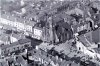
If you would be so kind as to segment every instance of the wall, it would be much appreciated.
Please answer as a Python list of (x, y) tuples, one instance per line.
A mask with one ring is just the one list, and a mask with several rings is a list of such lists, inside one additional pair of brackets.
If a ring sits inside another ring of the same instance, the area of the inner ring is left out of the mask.
[(19, 22), (15, 22), (2, 18), (0, 18), (0, 23), (2, 24), (11, 26), (16, 28), (16, 29), (24, 31), (24, 30), (32, 32), (32, 26), (23, 24), (24, 23)]
[[(31, 42), (27, 42), (29, 43), (21, 44), (17, 45), (6, 48), (1, 50), (2, 55), (10, 53), (15, 51), (24, 49), (25, 48), (24, 45), (30, 45), (26, 47), (32, 46), (31, 45)], [(5, 50), (5, 54), (4, 52)], [(18, 49), (18, 47), (19, 47), (19, 48)], [(8, 51), (9, 51), (9, 52), (8, 53)], [(2, 52), (3, 52), (3, 53), (2, 54)]]

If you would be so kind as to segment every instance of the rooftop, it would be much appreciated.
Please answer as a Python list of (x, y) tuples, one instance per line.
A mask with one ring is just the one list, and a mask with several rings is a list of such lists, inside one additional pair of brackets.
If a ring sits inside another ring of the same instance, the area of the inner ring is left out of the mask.
[(4, 49), (12, 47), (18, 45), (24, 44), (32, 41), (28, 39), (21, 39), (17, 41), (12, 43), (13, 44), (7, 45), (3, 45), (2, 44), (1, 49)]
[[(23, 33), (19, 33), (21, 32), (16, 33), (13, 31), (9, 32), (10, 30), (9, 31), (5, 29), (0, 29), (1, 33), (0, 36), (0, 40), (4, 42), (8, 41), (8, 37), (18, 39), (16, 40), (23, 39), (24, 37)], [(8, 31), (9, 33), (10, 34), (7, 33)]]
[(79, 40), (85, 45), (83, 46), (90, 47), (91, 45), (91, 44), (100, 42), (100, 36), (99, 31), (100, 33), (100, 28), (94, 31), (91, 31), (83, 35), (81, 35), (79, 36)]

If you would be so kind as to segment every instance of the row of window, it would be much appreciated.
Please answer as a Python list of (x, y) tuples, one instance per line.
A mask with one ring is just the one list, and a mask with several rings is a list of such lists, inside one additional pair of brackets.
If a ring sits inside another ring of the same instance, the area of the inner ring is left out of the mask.
[(1, 18), (0, 21), (0, 23), (12, 26), (13, 27), (15, 27), (20, 30), (24, 30), (32, 32), (32, 26), (26, 25), (22, 23), (18, 22), (13, 22), (6, 19)]
[[(4, 50), (2, 53), (3, 54), (12, 52), (20, 49), (20, 47), (14, 47), (13, 48), (9, 48)], [(21, 46), (22, 49), (24, 47), (22, 46)]]
[[(10, 53), (18, 50), (26, 48), (25, 47), (25, 45), (18, 45), (20, 46), (15, 47), (17, 46), (10, 48), (4, 49), (4, 51), (2, 51), (2, 54)], [(28, 44), (27, 47), (29, 46)]]

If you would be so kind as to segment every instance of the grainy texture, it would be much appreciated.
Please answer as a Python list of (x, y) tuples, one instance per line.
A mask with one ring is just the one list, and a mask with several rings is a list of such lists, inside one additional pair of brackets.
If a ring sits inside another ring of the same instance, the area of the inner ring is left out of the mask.
[(0, 66), (100, 66), (100, 0), (0, 0)]

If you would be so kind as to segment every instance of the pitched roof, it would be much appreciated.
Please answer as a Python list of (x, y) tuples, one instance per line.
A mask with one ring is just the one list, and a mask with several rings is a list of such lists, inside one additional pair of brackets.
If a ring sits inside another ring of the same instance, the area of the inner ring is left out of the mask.
[(17, 45), (24, 44), (32, 41), (28, 39), (21, 39), (9, 45), (4, 45), (0, 48), (2, 49), (9, 48)]
[(85, 39), (84, 35), (82, 35), (78, 37), (83, 44), (84, 46), (89, 47), (90, 45), (86, 38)]
[(94, 48), (95, 52), (100, 54), (100, 48)]

